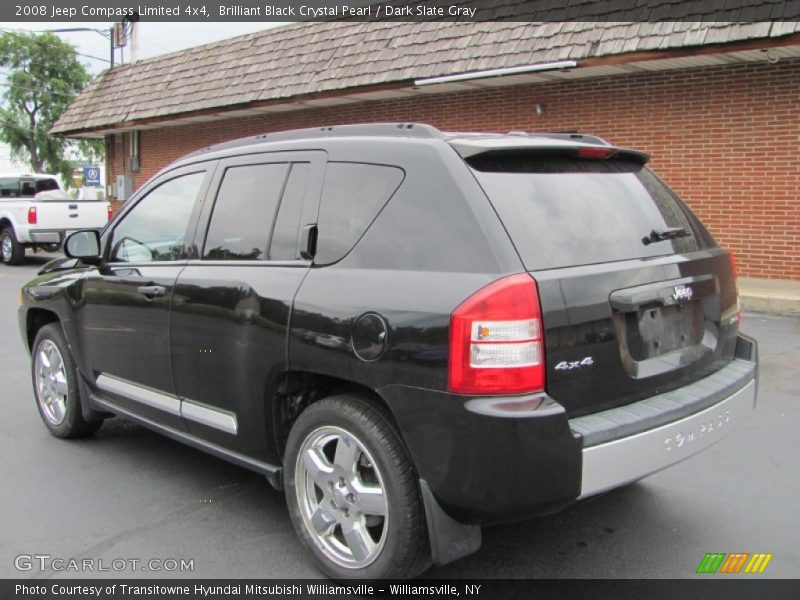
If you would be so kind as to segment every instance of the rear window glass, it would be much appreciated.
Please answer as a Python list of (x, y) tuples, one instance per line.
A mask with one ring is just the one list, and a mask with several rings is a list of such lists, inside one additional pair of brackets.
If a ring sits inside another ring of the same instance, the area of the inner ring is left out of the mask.
[(404, 178), (404, 173), (401, 169), (389, 166), (356, 163), (330, 162), (326, 171), (318, 225), (318, 239), (315, 260), (316, 264), (328, 264), (339, 260), (350, 251), (397, 189)]
[(58, 183), (53, 179), (37, 179), (35, 185), (36, 193), (47, 191), (59, 190)]
[(0, 178), (0, 197), (18, 197), (33, 196), (39, 192), (56, 190), (60, 189), (56, 180), (49, 178), (37, 179), (27, 178), (23, 179), (15, 177)]
[[(715, 246), (709, 234), (676, 195), (648, 169), (637, 162), (620, 159), (590, 160), (566, 157), (520, 155), (495, 157), (474, 157), (468, 162), (508, 231), (528, 270), (537, 270), (689, 252)], [(646, 244), (642, 240), (655, 230), (661, 232), (675, 228), (684, 228), (689, 235)]]

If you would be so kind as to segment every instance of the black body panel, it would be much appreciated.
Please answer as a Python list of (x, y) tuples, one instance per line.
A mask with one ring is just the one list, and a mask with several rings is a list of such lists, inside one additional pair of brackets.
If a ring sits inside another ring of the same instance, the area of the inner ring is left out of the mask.
[(308, 267), (235, 264), (203, 263), (198, 261), (190, 263), (181, 274), (175, 291), (170, 329), (170, 348), (177, 396), (234, 414), (238, 423), (238, 431), (235, 435), (198, 422), (186, 421), (190, 432), (221, 446), (244, 453), (262, 461), (278, 464), (281, 458), (267, 443), (266, 432), (272, 428), (266, 394), (287, 370), (286, 344), (292, 300)]
[[(79, 283), (80, 302), (74, 314), (78, 343), (83, 352), (82, 360), (87, 369), (84, 374), (92, 384), (102, 375), (111, 376), (167, 394), (175, 394), (171, 365), (169, 341), (170, 306), (175, 283), (183, 264), (155, 263), (150, 265), (119, 265), (89, 272)], [(183, 423), (180, 417), (131, 400), (116, 393), (113, 398), (122, 406), (141, 413), (145, 417), (163, 420), (167, 425), (182, 429)], [(164, 288), (164, 295), (149, 297), (138, 290), (156, 286)]]
[(469, 410), (466, 405), (472, 398), (402, 385), (390, 385), (379, 390), (390, 406), (406, 441), (419, 474), (430, 486), (442, 507), (456, 519), (466, 523), (501, 523), (553, 512), (572, 502), (580, 494), (581, 472), (581, 443), (571, 432), (563, 408), (550, 401), (521, 418), (518, 412), (505, 417), (489, 417)]

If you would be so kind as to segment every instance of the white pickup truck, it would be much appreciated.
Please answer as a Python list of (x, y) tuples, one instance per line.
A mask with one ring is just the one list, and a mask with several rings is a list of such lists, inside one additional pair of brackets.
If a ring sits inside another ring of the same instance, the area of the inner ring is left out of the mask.
[(23, 261), (26, 248), (42, 248), (48, 251), (57, 251), (68, 233), (75, 230), (90, 229), (100, 230), (110, 218), (110, 204), (103, 200), (74, 200), (61, 190), (56, 176), (44, 174), (0, 174), (0, 259), (7, 265), (18, 265)]

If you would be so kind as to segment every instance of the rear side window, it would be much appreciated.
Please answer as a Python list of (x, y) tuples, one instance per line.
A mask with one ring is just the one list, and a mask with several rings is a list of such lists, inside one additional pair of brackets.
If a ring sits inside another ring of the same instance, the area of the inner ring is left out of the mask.
[(53, 179), (37, 179), (35, 182), (35, 189), (36, 193), (47, 191), (52, 191), (60, 189), (58, 183)]
[(327, 165), (318, 223), (318, 238), (315, 262), (319, 264), (327, 264), (338, 261), (350, 251), (401, 184), (405, 172), (395, 167), (369, 164), (332, 162)]
[(213, 260), (262, 260), (266, 258), (267, 246), (275, 214), (289, 168), (288, 163), (277, 163), (229, 167), (226, 171), (213, 208), (205, 244), (203, 258)]
[(33, 196), (37, 193), (45, 191), (60, 190), (59, 186), (56, 180), (50, 178), (36, 179), (21, 179), (17, 177), (11, 177), (7, 178), (0, 178), (0, 197), (10, 197)]
[[(518, 155), (470, 159), (469, 164), (507, 229), (527, 269), (536, 270), (649, 257), (694, 251), (715, 246), (712, 238), (680, 199), (648, 169), (639, 163), (622, 159), (592, 160), (567, 157)], [(650, 243), (642, 242), (653, 230), (662, 231), (681, 227), (689, 235)]]

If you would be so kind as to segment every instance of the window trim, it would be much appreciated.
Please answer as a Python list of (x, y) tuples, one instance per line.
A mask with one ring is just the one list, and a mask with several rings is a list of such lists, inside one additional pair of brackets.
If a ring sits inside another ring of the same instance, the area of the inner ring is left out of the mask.
[[(324, 174), (327, 161), (327, 152), (320, 150), (297, 150), (289, 151), (251, 153), (220, 159), (205, 194), (193, 238), (193, 247), (197, 249), (197, 254), (191, 257), (188, 264), (195, 266), (201, 265), (216, 266), (270, 266), (309, 267), (314, 261), (298, 258), (293, 261), (278, 261), (268, 259), (275, 222), (284, 198), (285, 189), (291, 174), (291, 168), (294, 163), (308, 163), (310, 167), (301, 207), (301, 229), (304, 224), (316, 224), (317, 221)], [(264, 258), (249, 260), (223, 260), (202, 258), (214, 208), (226, 171), (233, 167), (275, 164), (286, 163), (289, 168), (275, 211)], [(297, 233), (299, 239), (300, 229)]]

